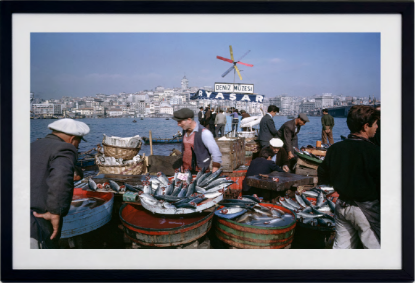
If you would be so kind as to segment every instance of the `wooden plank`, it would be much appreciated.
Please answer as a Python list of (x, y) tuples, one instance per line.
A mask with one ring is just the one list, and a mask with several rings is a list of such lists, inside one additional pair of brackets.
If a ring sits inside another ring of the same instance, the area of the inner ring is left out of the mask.
[(91, 178), (97, 183), (102, 183), (109, 182), (107, 181), (111, 180), (122, 186), (125, 183), (135, 186), (137, 185), (141, 185), (146, 176), (142, 175), (131, 175), (111, 174), (101, 174)]
[(296, 169), (295, 174), (309, 176), (317, 176), (317, 170), (301, 166), (298, 166), (298, 163)]
[[(273, 172), (268, 175), (270, 178), (264, 179), (259, 176), (251, 176), (246, 178), (248, 185), (257, 188), (274, 191), (283, 191), (288, 190), (291, 186), (295, 185), (306, 185), (313, 184), (313, 177), (305, 176), (294, 174), (283, 172)], [(271, 179), (275, 177), (279, 178), (279, 182), (276, 182)]]
[(301, 166), (306, 167), (317, 170), (317, 169), (319, 165), (316, 164), (300, 158), (298, 158), (297, 161), (297, 166)]

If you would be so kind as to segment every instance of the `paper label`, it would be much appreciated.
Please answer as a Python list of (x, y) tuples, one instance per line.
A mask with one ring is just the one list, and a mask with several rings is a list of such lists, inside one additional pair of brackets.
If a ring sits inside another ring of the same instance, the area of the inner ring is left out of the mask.
[(186, 181), (188, 177), (188, 174), (184, 173), (178, 173), (178, 176), (177, 177), (179, 180)]

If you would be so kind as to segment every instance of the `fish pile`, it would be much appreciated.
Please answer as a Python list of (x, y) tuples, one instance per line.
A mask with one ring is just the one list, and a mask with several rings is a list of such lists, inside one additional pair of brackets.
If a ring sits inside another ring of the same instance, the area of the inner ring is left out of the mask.
[(105, 154), (101, 153), (98, 153), (96, 156), (96, 164), (101, 165), (112, 165), (110, 166), (119, 165), (129, 165), (134, 163), (138, 163), (142, 161), (142, 157), (138, 154), (135, 156), (130, 160), (123, 160), (123, 158), (106, 157)]
[(245, 195), (236, 199), (229, 199), (221, 201), (219, 204), (225, 207), (215, 211), (215, 215), (222, 218), (231, 219), (239, 223), (247, 225), (263, 227), (280, 227), (287, 226), (295, 222), (295, 217), (293, 214), (287, 213), (282, 210), (272, 206), (270, 207), (260, 205), (261, 199), (255, 194), (251, 196)]
[[(171, 182), (161, 171), (155, 176), (147, 176), (142, 190), (139, 194), (140, 200), (144, 207), (154, 212), (158, 208), (166, 212), (166, 214), (176, 214), (180, 208), (187, 208), (196, 211), (198, 204), (208, 199), (213, 199), (218, 197), (224, 193), (228, 186), (235, 183), (228, 177), (220, 176), (222, 169), (218, 169), (215, 173), (200, 170), (194, 179), (189, 169), (185, 173), (181, 173), (177, 169)], [(215, 205), (212, 201), (211, 206)]]
[(294, 147), (293, 146), (295, 153), (296, 151), (297, 155), (301, 156), (302, 155), (308, 156), (321, 161), (324, 161), (325, 157), (323, 156), (317, 156), (305, 150), (299, 150), (298, 148)]
[[(104, 189), (118, 193), (127, 191), (138, 192), (141, 203), (145, 203), (145, 206), (152, 208), (171, 209), (176, 213), (178, 208), (187, 208), (195, 210), (198, 204), (205, 200), (216, 198), (224, 193), (229, 186), (235, 183), (228, 177), (220, 176), (222, 169), (218, 170), (214, 173), (203, 170), (199, 171), (194, 179), (189, 169), (184, 173), (180, 173), (177, 168), (174, 176), (170, 182), (163, 172), (158, 172), (156, 176), (151, 176), (150, 174), (146, 174), (142, 185), (134, 186), (126, 183), (122, 186), (111, 180), (107, 183), (102, 184), (97, 184), (90, 178), (88, 182), (90, 190)], [(212, 201), (212, 206), (215, 204)]]
[[(335, 203), (333, 202), (333, 198), (327, 198), (327, 194), (334, 192), (333, 188), (326, 186), (318, 186), (307, 191), (303, 191), (300, 195), (299, 191), (295, 193), (295, 200), (288, 197), (280, 197), (278, 204), (283, 206), (295, 212), (296, 212), (298, 220), (301, 223), (313, 226), (335, 227), (334, 213), (335, 207)], [(315, 198), (316, 200), (315, 204), (307, 198)]]

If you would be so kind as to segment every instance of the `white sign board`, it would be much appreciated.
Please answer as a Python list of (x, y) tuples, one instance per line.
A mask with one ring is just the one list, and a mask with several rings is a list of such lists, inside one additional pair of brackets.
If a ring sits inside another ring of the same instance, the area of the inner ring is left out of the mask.
[(214, 93), (215, 92), (224, 92), (243, 93), (248, 93), (253, 94), (254, 92), (254, 86), (253, 84), (249, 84), (235, 83), (236, 84), (228, 83), (215, 83)]

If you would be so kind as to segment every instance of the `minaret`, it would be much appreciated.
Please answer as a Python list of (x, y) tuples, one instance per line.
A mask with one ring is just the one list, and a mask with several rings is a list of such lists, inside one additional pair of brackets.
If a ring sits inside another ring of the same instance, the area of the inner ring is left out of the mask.
[(181, 86), (183, 91), (188, 89), (188, 81), (186, 77), (185, 75), (181, 81)]

